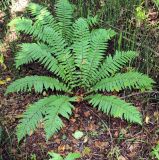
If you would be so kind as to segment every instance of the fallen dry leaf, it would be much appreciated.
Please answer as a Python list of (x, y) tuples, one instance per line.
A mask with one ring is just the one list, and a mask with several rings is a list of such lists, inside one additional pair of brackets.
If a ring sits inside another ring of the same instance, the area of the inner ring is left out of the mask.
[(84, 112), (85, 117), (89, 117), (91, 115), (90, 111), (86, 111), (88, 112)]
[(94, 147), (101, 148), (106, 148), (109, 144), (109, 142), (107, 142), (95, 141), (94, 145), (96, 146)]
[(66, 148), (66, 146), (65, 145), (61, 145), (59, 146), (58, 147), (58, 152), (64, 152)]
[(55, 142), (58, 144), (62, 143), (61, 142), (61, 140), (59, 139), (55, 139)]

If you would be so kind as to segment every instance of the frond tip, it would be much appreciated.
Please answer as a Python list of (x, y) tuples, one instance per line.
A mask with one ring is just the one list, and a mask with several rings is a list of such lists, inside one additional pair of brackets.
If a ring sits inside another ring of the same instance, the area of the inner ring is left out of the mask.
[(119, 99), (118, 97), (112, 96), (105, 96), (100, 94), (96, 94), (96, 95), (90, 97), (91, 100), (88, 102), (94, 106), (92, 107), (97, 107), (98, 109), (103, 111), (104, 113), (109, 114), (112, 116), (121, 118), (121, 119), (123, 118), (128, 121), (130, 122), (134, 122), (142, 125), (141, 114), (132, 104), (128, 103), (127, 103), (123, 100)]

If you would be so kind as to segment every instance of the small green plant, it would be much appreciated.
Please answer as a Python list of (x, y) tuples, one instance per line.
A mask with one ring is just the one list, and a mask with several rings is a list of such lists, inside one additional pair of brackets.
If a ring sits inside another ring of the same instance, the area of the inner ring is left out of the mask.
[(138, 6), (136, 9), (136, 16), (137, 20), (141, 20), (139, 21), (146, 20), (147, 19), (147, 15), (146, 12), (142, 6)]
[(142, 22), (146, 20), (148, 17), (148, 16), (145, 9), (143, 8), (142, 3), (140, 6), (136, 7), (136, 14), (135, 15), (137, 23), (137, 26), (140, 27)]
[(159, 160), (159, 144), (155, 146), (152, 150), (151, 155), (158, 160)]
[(31, 154), (30, 156), (30, 160), (37, 160), (36, 155), (35, 154)]
[(49, 152), (49, 155), (52, 157), (48, 160), (76, 160), (76, 159), (81, 157), (79, 153), (70, 153), (64, 158), (59, 154), (51, 152)]
[(92, 29), (94, 24), (97, 23), (94, 17), (86, 19), (81, 17), (74, 21), (73, 16), (74, 7), (66, 0), (58, 0), (55, 7), (56, 17), (54, 18), (46, 8), (34, 3), (30, 3), (27, 9), (32, 16), (33, 20), (29, 18), (17, 18), (11, 21), (9, 25), (15, 27), (16, 31), (31, 35), (34, 39), (34, 43), (24, 43), (19, 46), (21, 49), (16, 55), (15, 61), (17, 69), (24, 64), (28, 64), (35, 61), (38, 62), (48, 70), (53, 73), (53, 77), (33, 75), (14, 81), (7, 89), (6, 94), (17, 92), (31, 92), (33, 88), (36, 93), (41, 93), (48, 90), (53, 91), (54, 95), (49, 96), (42, 99), (33, 104), (29, 105), (20, 122), (17, 128), (17, 133), (18, 141), (35, 131), (39, 123), (43, 122), (47, 140), (64, 125), (63, 124), (61, 116), (68, 119), (72, 113), (73, 104), (87, 101), (91, 105), (109, 115), (121, 118), (134, 123), (142, 124), (141, 113), (130, 103), (128, 103), (118, 97), (113, 95), (111, 97), (110, 93), (115, 91), (119, 92), (125, 89), (151, 90), (154, 81), (146, 75), (133, 70), (122, 73), (119, 73), (124, 66), (138, 55), (135, 51), (116, 51), (114, 57), (110, 54), (106, 57), (105, 53), (108, 45), (108, 41), (116, 34), (112, 29)]

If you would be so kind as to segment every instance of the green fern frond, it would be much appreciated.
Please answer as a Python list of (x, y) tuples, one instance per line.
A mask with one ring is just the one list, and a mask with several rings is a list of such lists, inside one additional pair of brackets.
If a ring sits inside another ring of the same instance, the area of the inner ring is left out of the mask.
[(56, 31), (59, 31), (57, 22), (55, 20), (51, 13), (47, 10), (47, 8), (35, 3), (29, 3), (28, 7), (27, 8), (30, 13), (36, 21), (37, 24), (43, 25), (47, 26), (52, 27), (55, 29), (56, 27)]
[(32, 35), (33, 37), (39, 41), (41, 41), (48, 44), (53, 47), (54, 47), (56, 55), (59, 51), (60, 54), (66, 46), (67, 45), (60, 32), (58, 32), (52, 27), (44, 25), (41, 22), (40, 24), (37, 20), (34, 24), (32, 20), (25, 18), (21, 17), (23, 18), (18, 17), (18, 18), (13, 19), (9, 24), (10, 27), (15, 27), (16, 31), (25, 33), (26, 34)]
[(79, 80), (81, 81), (80, 84), (82, 83), (83, 84), (82, 80), (83, 78), (83, 72), (85, 67), (84, 66), (88, 63), (88, 59), (90, 51), (90, 33), (88, 24), (86, 20), (82, 18), (80, 18), (74, 23), (73, 28), (74, 26), (73, 32), (74, 34), (73, 39), (73, 43), (72, 47), (74, 54), (75, 60), (75, 64), (79, 69), (80, 70), (76, 73)]
[[(66, 80), (66, 72), (64, 68), (61, 64), (58, 63), (57, 59), (53, 57), (51, 53), (50, 53), (49, 54), (49, 48), (43, 44), (29, 43), (24, 43), (20, 45), (21, 49), (16, 55), (15, 61), (16, 65), (16, 69), (17, 68), (22, 65), (30, 63), (34, 61), (38, 61), (46, 68), (52, 72), (59, 76), (64, 80)], [(51, 49), (50, 51), (51, 52)]]
[(122, 68), (129, 62), (138, 56), (138, 54), (136, 52), (132, 51), (125, 51), (127, 52), (121, 51), (116, 51), (115, 55), (113, 57), (110, 55), (106, 57), (108, 58), (106, 58), (101, 66), (95, 76), (94, 82), (98, 82), (99, 81), (103, 78), (111, 76), (111, 75), (116, 73), (117, 72)]
[[(46, 67), (51, 68), (51, 71), (56, 71), (58, 62), (52, 55), (50, 52), (52, 52), (50, 48), (50, 51), (49, 49), (46, 45), (42, 44), (30, 43), (23, 43), (19, 45), (20, 49), (20, 50), (21, 51), (17, 52), (15, 60), (16, 66), (16, 68), (18, 68), (22, 65), (30, 63), (34, 61), (38, 61), (37, 60)], [(54, 63), (51, 63), (52, 62)]]
[[(67, 82), (72, 81), (72, 82), (75, 81), (74, 75), (73, 75), (75, 71), (74, 62), (72, 58), (69, 54), (70, 53), (69, 50), (66, 54), (59, 56), (59, 61), (53, 56), (54, 55), (54, 48), (48, 47), (47, 45), (40, 43), (39, 44), (33, 43), (24, 43), (20, 45), (21, 49), (16, 55), (15, 61), (16, 63), (16, 68), (24, 64), (32, 63), (30, 62), (36, 61), (40, 62), (46, 68), (52, 72), (59, 76), (65, 81)], [(53, 54), (52, 56), (52, 52)]]
[(40, 93), (41, 93), (45, 90), (52, 89), (50, 90), (65, 91), (67, 92), (68, 90), (66, 86), (58, 80), (54, 78), (43, 76), (38, 76), (34, 75), (36, 76), (28, 76), (24, 78), (19, 79), (13, 82), (7, 89), (6, 94), (16, 92), (25, 92), (29, 91), (30, 92), (34, 87), (35, 92)]
[(71, 109), (74, 107), (69, 103), (74, 99), (66, 96), (57, 96), (53, 95), (55, 96), (50, 96), (40, 100), (35, 103), (31, 105), (27, 108), (26, 112), (24, 112), (23, 117), (20, 122), (17, 128), (17, 132), (18, 140), (19, 141), (23, 138), (28, 134), (29, 135), (37, 128), (38, 124), (43, 120), (45, 125), (44, 125), (46, 133), (47, 138), (51, 136), (53, 133), (54, 132), (60, 129), (63, 125), (63, 124), (59, 116), (60, 115), (66, 118), (68, 118), (71, 113)]
[(109, 29), (110, 30), (102, 29), (96, 29), (91, 32), (90, 52), (89, 53), (88, 59), (88, 63), (85, 64), (84, 69), (84, 75), (85, 75), (83, 80), (87, 85), (87, 83), (91, 84), (92, 80), (96, 78), (96, 72), (98, 72), (98, 70), (97, 70), (104, 57), (105, 52), (107, 48), (107, 44), (108, 40), (110, 40), (115, 34), (115, 32), (113, 30)]
[(73, 16), (74, 8), (72, 4), (70, 4), (68, 0), (58, 0), (56, 5), (54, 6), (57, 8), (55, 8), (57, 19), (57, 20), (59, 23), (60, 28), (62, 31), (63, 36), (69, 41), (71, 39), (72, 35), (72, 30)]
[[(55, 57), (51, 54), (54, 50), (53, 48), (49, 48), (49, 47), (43, 44), (29, 43), (24, 43), (20, 45), (21, 49), (16, 55), (15, 61), (16, 63), (16, 68), (20, 67), (21, 65), (30, 63), (34, 61), (37, 61), (41, 63), (46, 68), (52, 72), (59, 76), (65, 81), (72, 81), (76, 78), (73, 78), (73, 73), (75, 72), (74, 63), (71, 58), (68, 60), (66, 62), (66, 59), (68, 59), (68, 55), (66, 53), (63, 57), (63, 63), (59, 63)], [(68, 62), (72, 63), (68, 65)]]
[(104, 113), (109, 114), (115, 117), (118, 117), (122, 119), (124, 118), (126, 120), (130, 122), (134, 122), (142, 125), (141, 114), (132, 104), (128, 103), (127, 103), (123, 100), (119, 99), (118, 97), (112, 96), (105, 96), (100, 94), (96, 94), (96, 95), (89, 97), (92, 99), (88, 102), (94, 106), (92, 107), (97, 107), (98, 109), (103, 111)]
[(76, 69), (74, 59), (72, 55), (70, 53), (70, 48), (68, 52), (67, 52), (63, 55), (59, 56), (59, 60), (61, 65), (64, 69), (66, 73), (65, 80), (66, 82), (67, 80), (68, 85), (70, 85), (72, 89), (77, 85)]
[(86, 20), (82, 18), (80, 18), (74, 23), (73, 27), (74, 27), (73, 33), (74, 31), (73, 42), (73, 46), (72, 46), (75, 56), (75, 58), (76, 66), (80, 68), (81, 70), (82, 66), (83, 65), (87, 63), (87, 62), (90, 49), (90, 33), (88, 24)]
[(130, 71), (131, 72), (123, 73), (124, 74), (119, 73), (112, 77), (107, 78), (103, 79), (94, 86), (93, 89), (95, 91), (105, 91), (109, 92), (114, 91), (121, 91), (121, 90), (129, 88), (130, 89), (137, 89), (152, 90), (153, 83), (155, 83), (152, 79), (147, 76), (143, 74), (138, 72), (134, 72)]
[[(47, 39), (47, 36), (44, 35), (43, 28), (41, 25), (36, 25), (38, 24), (33, 25), (33, 21), (30, 19), (22, 17), (22, 18), (20, 17), (18, 17), (14, 19), (8, 24), (10, 27), (14, 27), (17, 32), (21, 32), (26, 34), (31, 35), (38, 40), (41, 41), (49, 43)], [(45, 33), (47, 29), (49, 31), (51, 30), (50, 28), (48, 29), (49, 28), (45, 29)]]
[(19, 143), (22, 138), (24, 138), (27, 134), (29, 135), (36, 129), (40, 121), (43, 120), (43, 115), (45, 115), (45, 113), (49, 104), (53, 102), (55, 100), (55, 96), (51, 96), (40, 100), (33, 104), (29, 106), (28, 106), (27, 110), (23, 113), (23, 117), (20, 121), (20, 122), (17, 127), (17, 132), (16, 132), (18, 139)]
[(54, 133), (58, 131), (63, 127), (63, 123), (60, 117), (59, 117), (60, 115), (68, 119), (69, 119), (69, 117), (72, 113), (72, 111), (70, 111), (74, 108), (73, 106), (70, 102), (70, 98), (66, 96), (55, 96), (55, 100), (51, 103), (50, 104), (47, 109), (46, 114), (44, 121), (44, 127), (46, 134), (46, 138), (49, 139)]
[(121, 51), (116, 51), (115, 55), (113, 57), (110, 55), (108, 56), (102, 65), (100, 70), (99, 71), (101, 75), (100, 77), (105, 78), (106, 76), (110, 76), (110, 74), (114, 74), (115, 73), (121, 69), (123, 67), (129, 62), (138, 56), (138, 54), (136, 52), (132, 51), (125, 51), (127, 52)]

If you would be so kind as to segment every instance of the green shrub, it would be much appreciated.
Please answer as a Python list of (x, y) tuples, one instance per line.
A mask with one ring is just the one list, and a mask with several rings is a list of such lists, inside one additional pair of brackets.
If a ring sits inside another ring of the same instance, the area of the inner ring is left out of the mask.
[(116, 33), (110, 29), (92, 29), (94, 24), (97, 23), (96, 16), (88, 19), (79, 17), (74, 23), (73, 21), (73, 15), (74, 7), (66, 0), (58, 0), (55, 9), (56, 15), (55, 19), (46, 8), (34, 3), (30, 3), (28, 10), (33, 19), (20, 17), (11, 21), (9, 25), (15, 27), (16, 31), (31, 35), (34, 39), (34, 43), (26, 43), (20, 44), (20, 50), (16, 55), (15, 61), (17, 69), (21, 66), (35, 61), (40, 63), (45, 68), (53, 73), (53, 77), (41, 76), (35, 75), (22, 78), (13, 82), (7, 89), (6, 94), (16, 92), (31, 92), (33, 88), (36, 93), (41, 93), (45, 90), (52, 90), (55, 94), (44, 98), (29, 106), (24, 114), (17, 128), (17, 135), (19, 141), (28, 134), (32, 133), (37, 128), (39, 123), (43, 121), (47, 140), (48, 139), (63, 126), (61, 116), (68, 119), (72, 113), (73, 106), (72, 103), (86, 101), (94, 107), (102, 111), (115, 117), (119, 117), (128, 121), (142, 124), (141, 114), (132, 104), (128, 103), (116, 96), (111, 96), (110, 92), (116, 91), (118, 92), (127, 89), (150, 90), (152, 89), (153, 80), (147, 76), (136, 71), (130, 71), (122, 73), (119, 73), (125, 65), (137, 56), (137, 53), (133, 51), (116, 51), (114, 56), (111, 55), (105, 56), (105, 52), (108, 46), (108, 42)]

